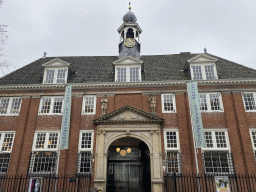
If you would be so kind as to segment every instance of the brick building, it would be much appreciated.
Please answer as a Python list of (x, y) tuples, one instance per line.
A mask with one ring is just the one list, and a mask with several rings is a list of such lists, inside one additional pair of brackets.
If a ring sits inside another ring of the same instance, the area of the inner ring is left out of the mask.
[[(205, 148), (199, 149), (197, 156), (200, 173), (256, 173), (255, 157), (256, 151), (256, 71), (238, 64), (210, 54), (206, 52), (197, 54), (185, 52), (179, 54), (161, 55), (140, 55), (140, 46), (139, 37), (142, 31), (138, 24), (135, 16), (130, 9), (123, 19), (124, 23), (117, 29), (120, 36), (119, 56), (43, 57), (1, 78), (0, 85), (0, 175), (13, 175), (26, 174), (30, 175), (65, 174), (92, 174), (92, 184), (104, 191), (114, 185), (117, 191), (152, 191), (157, 192), (163, 190), (164, 175), (168, 173), (196, 173), (196, 166), (189, 103), (186, 84), (192, 80), (198, 82), (199, 99), (206, 143)], [(69, 141), (69, 148), (64, 150), (59, 149), (65, 89), (66, 85), (72, 85), (72, 96)]]

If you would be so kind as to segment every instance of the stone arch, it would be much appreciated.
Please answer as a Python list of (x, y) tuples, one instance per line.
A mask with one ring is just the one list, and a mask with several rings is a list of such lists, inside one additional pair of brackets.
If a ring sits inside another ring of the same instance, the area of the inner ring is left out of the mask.
[(119, 135), (115, 137), (108, 141), (108, 142), (105, 146), (104, 153), (108, 153), (108, 150), (110, 146), (114, 141), (119, 139), (122, 138), (127, 137), (131, 137), (136, 138), (142, 141), (146, 144), (148, 148), (150, 153), (152, 153), (153, 152), (151, 143), (149, 141), (142, 137), (138, 135), (132, 134), (126, 135), (128, 134), (122, 134), (120, 135)]

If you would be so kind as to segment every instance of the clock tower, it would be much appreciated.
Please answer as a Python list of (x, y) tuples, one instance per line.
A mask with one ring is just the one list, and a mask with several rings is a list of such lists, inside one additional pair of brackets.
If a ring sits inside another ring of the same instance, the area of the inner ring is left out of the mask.
[(140, 57), (140, 46), (139, 37), (142, 32), (142, 31), (138, 24), (136, 23), (137, 19), (133, 12), (131, 12), (131, 8), (129, 5), (129, 12), (128, 12), (124, 15), (123, 20), (124, 23), (119, 27), (117, 31), (118, 31), (120, 35), (119, 50), (119, 57), (120, 59), (125, 57), (127, 56), (131, 56), (137, 59), (141, 58)]

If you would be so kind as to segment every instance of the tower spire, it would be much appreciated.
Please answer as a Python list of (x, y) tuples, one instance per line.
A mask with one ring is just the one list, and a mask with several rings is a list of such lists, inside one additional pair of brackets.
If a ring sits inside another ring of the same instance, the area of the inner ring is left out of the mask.
[(130, 0), (129, 1), (129, 10), (131, 13), (131, 8), (130, 3), (131, 5)]

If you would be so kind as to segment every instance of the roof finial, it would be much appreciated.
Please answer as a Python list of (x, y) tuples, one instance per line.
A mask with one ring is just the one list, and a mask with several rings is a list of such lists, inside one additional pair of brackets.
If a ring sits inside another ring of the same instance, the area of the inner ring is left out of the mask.
[(45, 51), (44, 54), (43, 58), (46, 58), (47, 53)]
[(204, 50), (204, 54), (207, 54), (207, 48), (205, 46)]
[(129, 11), (131, 11), (131, 8), (130, 3), (131, 5), (130, 0), (129, 1)]

